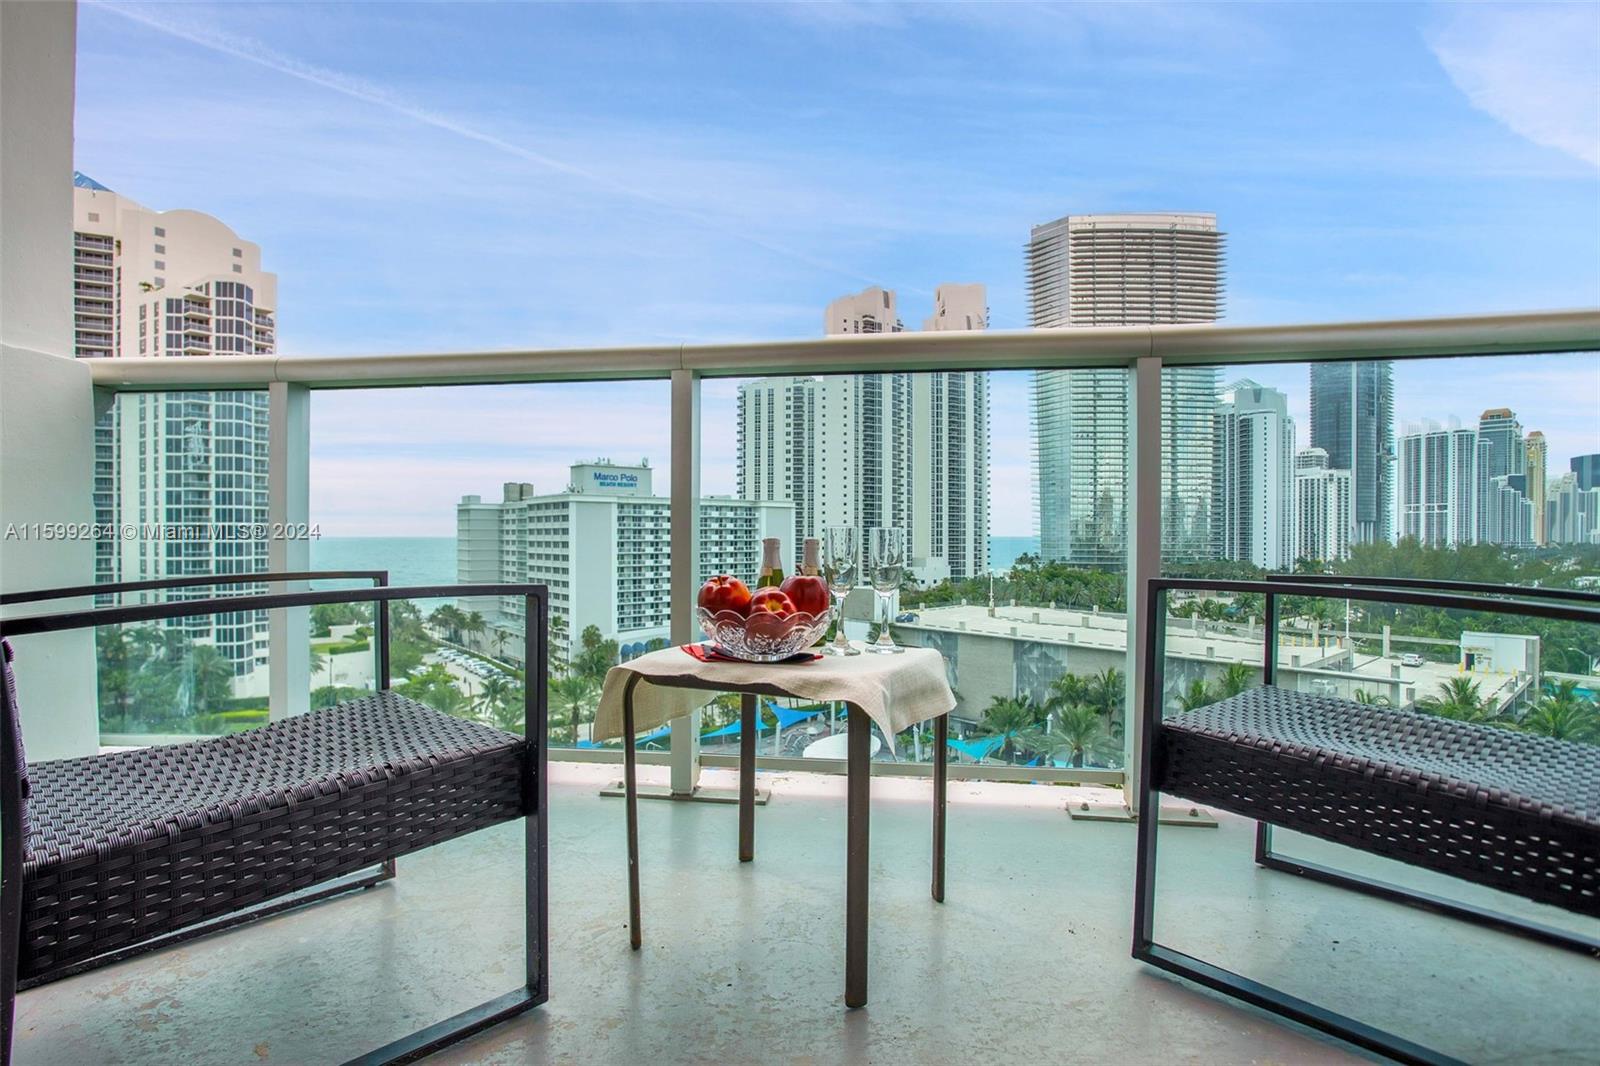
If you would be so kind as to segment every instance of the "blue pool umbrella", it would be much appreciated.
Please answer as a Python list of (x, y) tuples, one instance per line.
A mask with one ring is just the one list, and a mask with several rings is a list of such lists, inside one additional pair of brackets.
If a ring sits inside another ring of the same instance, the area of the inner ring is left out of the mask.
[(1011, 734), (1007, 733), (968, 741), (953, 739), (948, 739), (947, 744), (976, 761), (980, 761), (1002, 747)]

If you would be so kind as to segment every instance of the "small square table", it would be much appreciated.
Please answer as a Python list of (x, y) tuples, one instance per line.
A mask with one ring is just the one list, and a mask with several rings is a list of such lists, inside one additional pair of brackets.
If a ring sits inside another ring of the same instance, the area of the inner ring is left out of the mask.
[(871, 746), (870, 722), (877, 721), (891, 745), (894, 735), (914, 724), (934, 718), (932, 898), (944, 900), (945, 839), (948, 715), (956, 702), (946, 678), (943, 656), (931, 649), (907, 648), (901, 653), (822, 658), (811, 662), (768, 664), (702, 661), (672, 646), (614, 667), (607, 674), (594, 726), (595, 742), (620, 737), (624, 740), (624, 778), (627, 826), (631, 945), (636, 951), (641, 945), (635, 734), (691, 713), (709, 700), (705, 693), (738, 692), (741, 696), (739, 819), (739, 861), (754, 860), (755, 775), (758, 696), (844, 702), (849, 709), (847, 755), (846, 1005), (859, 1008), (867, 1003), (867, 943)]

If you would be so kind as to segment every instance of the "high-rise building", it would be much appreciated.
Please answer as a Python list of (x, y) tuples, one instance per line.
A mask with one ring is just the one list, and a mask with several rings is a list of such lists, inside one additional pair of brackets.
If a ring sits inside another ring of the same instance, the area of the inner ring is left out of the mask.
[[(932, 580), (940, 569), (956, 580), (975, 577), (988, 571), (989, 511), (989, 384), (987, 372), (937, 371), (911, 374), (912, 425), (910, 439), (911, 483), (910, 511), (915, 528), (909, 548), (912, 557), (944, 563), (925, 564), (920, 580)], [(985, 285), (945, 283), (935, 287), (935, 310), (923, 324), (926, 331), (962, 332), (986, 329), (989, 320)]]
[(1479, 463), (1480, 446), (1477, 433), (1471, 429), (1427, 423), (1409, 430), (1398, 439), (1398, 537), (1415, 539), (1427, 547), (1454, 547), (1479, 541), (1480, 509), (1488, 484)]
[[(1517, 548), (1529, 547), (1533, 545), (1532, 505), (1526, 494), (1526, 474), (1503, 474), (1489, 479), (1482, 505), (1482, 540), (1488, 543)], [(1480, 461), (1488, 460), (1492, 455), (1491, 446), (1480, 446)]]
[[(648, 465), (626, 466), (598, 460), (572, 465), (570, 482), (561, 493), (537, 495), (530, 483), (505, 483), (500, 503), (485, 503), (479, 495), (464, 496), (457, 508), (458, 578), (461, 582), (544, 583), (550, 590), (549, 613), (561, 621), (556, 634), (566, 646), (551, 649), (565, 659), (585, 628), (594, 624), (605, 639), (617, 639), (625, 654), (641, 651), (647, 641), (670, 636), (670, 500), (652, 493), (652, 470)], [(753, 584), (760, 567), (762, 539), (786, 536), (794, 523), (790, 504), (709, 497), (699, 500), (697, 580), (725, 572)], [(462, 600), (461, 609), (479, 611), (490, 624), (521, 634), (525, 624), (522, 598)]]
[(1525, 465), (1527, 476), (1527, 490), (1532, 509), (1532, 530), (1534, 545), (1541, 546), (1546, 543), (1546, 505), (1547, 445), (1543, 432), (1535, 430), (1525, 438)]
[(1216, 414), (1220, 489), (1218, 496), (1224, 557), (1268, 569), (1284, 569), (1294, 562), (1293, 526), (1294, 424), (1288, 413), (1288, 399), (1282, 392), (1242, 379), (1228, 387), (1219, 397)]
[(1330, 468), (1351, 471), (1353, 491), (1353, 541), (1357, 543), (1390, 542), (1393, 531), (1393, 459), (1394, 441), (1392, 363), (1370, 362), (1311, 363), (1310, 371), (1310, 445), (1325, 450)]
[(841, 297), (829, 303), (824, 315), (824, 334), (829, 335), (893, 333), (903, 332), (904, 328), (896, 307), (896, 293), (874, 286), (857, 293)]
[(1521, 427), (1513, 411), (1505, 408), (1484, 410), (1480, 417), (1478, 432), (1479, 438), (1487, 445), (1486, 462), (1486, 477), (1493, 478), (1508, 475), (1520, 475), (1526, 471), (1526, 453)]
[[(1068, 216), (1033, 228), (1026, 252), (1031, 325), (1037, 328), (1216, 321), (1223, 307), (1224, 239), (1212, 214), (1154, 213)], [(1032, 390), (1041, 555), (1087, 566), (1122, 568), (1126, 563), (1130, 439), (1129, 388), (1126, 371), (1118, 369), (1036, 371)], [(1217, 372), (1210, 368), (1171, 368), (1162, 375), (1163, 454), (1163, 556), (1174, 561), (1217, 558), (1222, 549), (1221, 525), (1214, 502), (1217, 489), (1214, 424)]]
[[(102, 583), (195, 574), (266, 572), (268, 540), (239, 532), (267, 524), (267, 397), (262, 390), (138, 394), (121, 397), (97, 422), (94, 503), (98, 525), (162, 527), (165, 535), (101, 541), (96, 547), (96, 581)], [(153, 211), (75, 173), (73, 265), (77, 356), (86, 358), (266, 355), (275, 353), (276, 275), (261, 270), (260, 248), (212, 216), (190, 210)], [(266, 660), (265, 614), (175, 621), (193, 639), (211, 642), (242, 675)]]
[[(738, 493), (743, 500), (780, 500), (794, 505), (794, 529), (783, 538), (795, 562), (805, 537), (818, 536), (829, 526), (895, 526), (907, 530), (910, 567), (919, 582), (969, 578), (987, 571), (989, 458), (987, 375), (982, 372), (934, 372), (763, 378), (744, 383), (739, 390)], [(830, 335), (901, 330), (894, 292), (875, 288), (832, 302), (825, 316)], [(982, 329), (988, 322), (982, 285), (940, 285), (930, 328), (940, 330)]]
[(1297, 453), (1294, 480), (1293, 554), (1295, 558), (1323, 562), (1340, 560), (1348, 556), (1354, 527), (1352, 475), (1348, 470), (1329, 468), (1327, 452), (1320, 448), (1308, 448)]
[(1583, 489), (1592, 489), (1600, 487), (1600, 453), (1573, 456), (1570, 461), (1570, 469), (1575, 478), (1577, 487)]
[(925, 320), (923, 330), (928, 331), (970, 331), (987, 329), (988, 320), (986, 288), (982, 283), (962, 284), (944, 283), (935, 288), (935, 311)]
[(1600, 544), (1600, 486), (1582, 488), (1576, 473), (1568, 473), (1550, 481), (1547, 498), (1546, 537), (1549, 544)]

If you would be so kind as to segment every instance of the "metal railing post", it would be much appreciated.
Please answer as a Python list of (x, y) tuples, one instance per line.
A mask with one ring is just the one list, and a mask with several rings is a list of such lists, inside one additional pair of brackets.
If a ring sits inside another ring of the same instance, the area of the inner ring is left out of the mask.
[[(670, 562), (671, 644), (678, 645), (693, 641), (699, 633), (694, 611), (697, 592), (699, 531), (698, 514), (700, 475), (700, 410), (701, 388), (698, 372), (687, 369), (676, 369), (671, 372), (671, 471)], [(691, 796), (698, 784), (700, 765), (699, 755), (700, 711), (671, 724), (671, 792), (676, 796)]]
[(1161, 406), (1162, 358), (1150, 354), (1135, 360), (1129, 383), (1132, 445), (1131, 482), (1126, 496), (1129, 502), (1128, 528), (1130, 532), (1127, 586), (1127, 673), (1124, 704), (1124, 800), (1132, 814), (1138, 816), (1143, 735), (1137, 724), (1146, 699), (1146, 687), (1155, 681), (1143, 670), (1151, 628), (1145, 624), (1150, 581), (1161, 573)]
[[(303, 385), (275, 382), (269, 384), (268, 485), (268, 569), (273, 572), (302, 572), (310, 569), (309, 540), (281, 535), (309, 522), (309, 389)], [(310, 710), (309, 636), (309, 609), (303, 606), (269, 611), (269, 719), (278, 720)], [(306, 582), (293, 582), (273, 591), (300, 591), (309, 587)]]

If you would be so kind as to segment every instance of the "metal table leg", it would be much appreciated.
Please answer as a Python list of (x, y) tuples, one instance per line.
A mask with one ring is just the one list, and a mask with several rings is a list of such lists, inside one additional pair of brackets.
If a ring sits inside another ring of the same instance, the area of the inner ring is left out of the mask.
[(631, 673), (624, 692), (623, 706), (624, 762), (625, 801), (627, 832), (631, 946), (635, 951), (641, 947), (640, 890), (638, 848), (636, 757), (633, 690), (641, 675)]
[(741, 699), (740, 769), (739, 788), (739, 862), (753, 861), (754, 847), (756, 738), (758, 731), (757, 698), (753, 693), (744, 693)]
[(932, 771), (933, 787), (933, 851), (932, 896), (935, 901), (943, 902), (945, 897), (946, 804), (947, 796), (947, 752), (948, 714), (935, 718), (934, 743), (937, 750), (934, 758)]
[(846, 977), (845, 1001), (848, 1008), (863, 1007), (867, 1001), (868, 973), (868, 910), (871, 720), (860, 707), (850, 706), (848, 735)]

